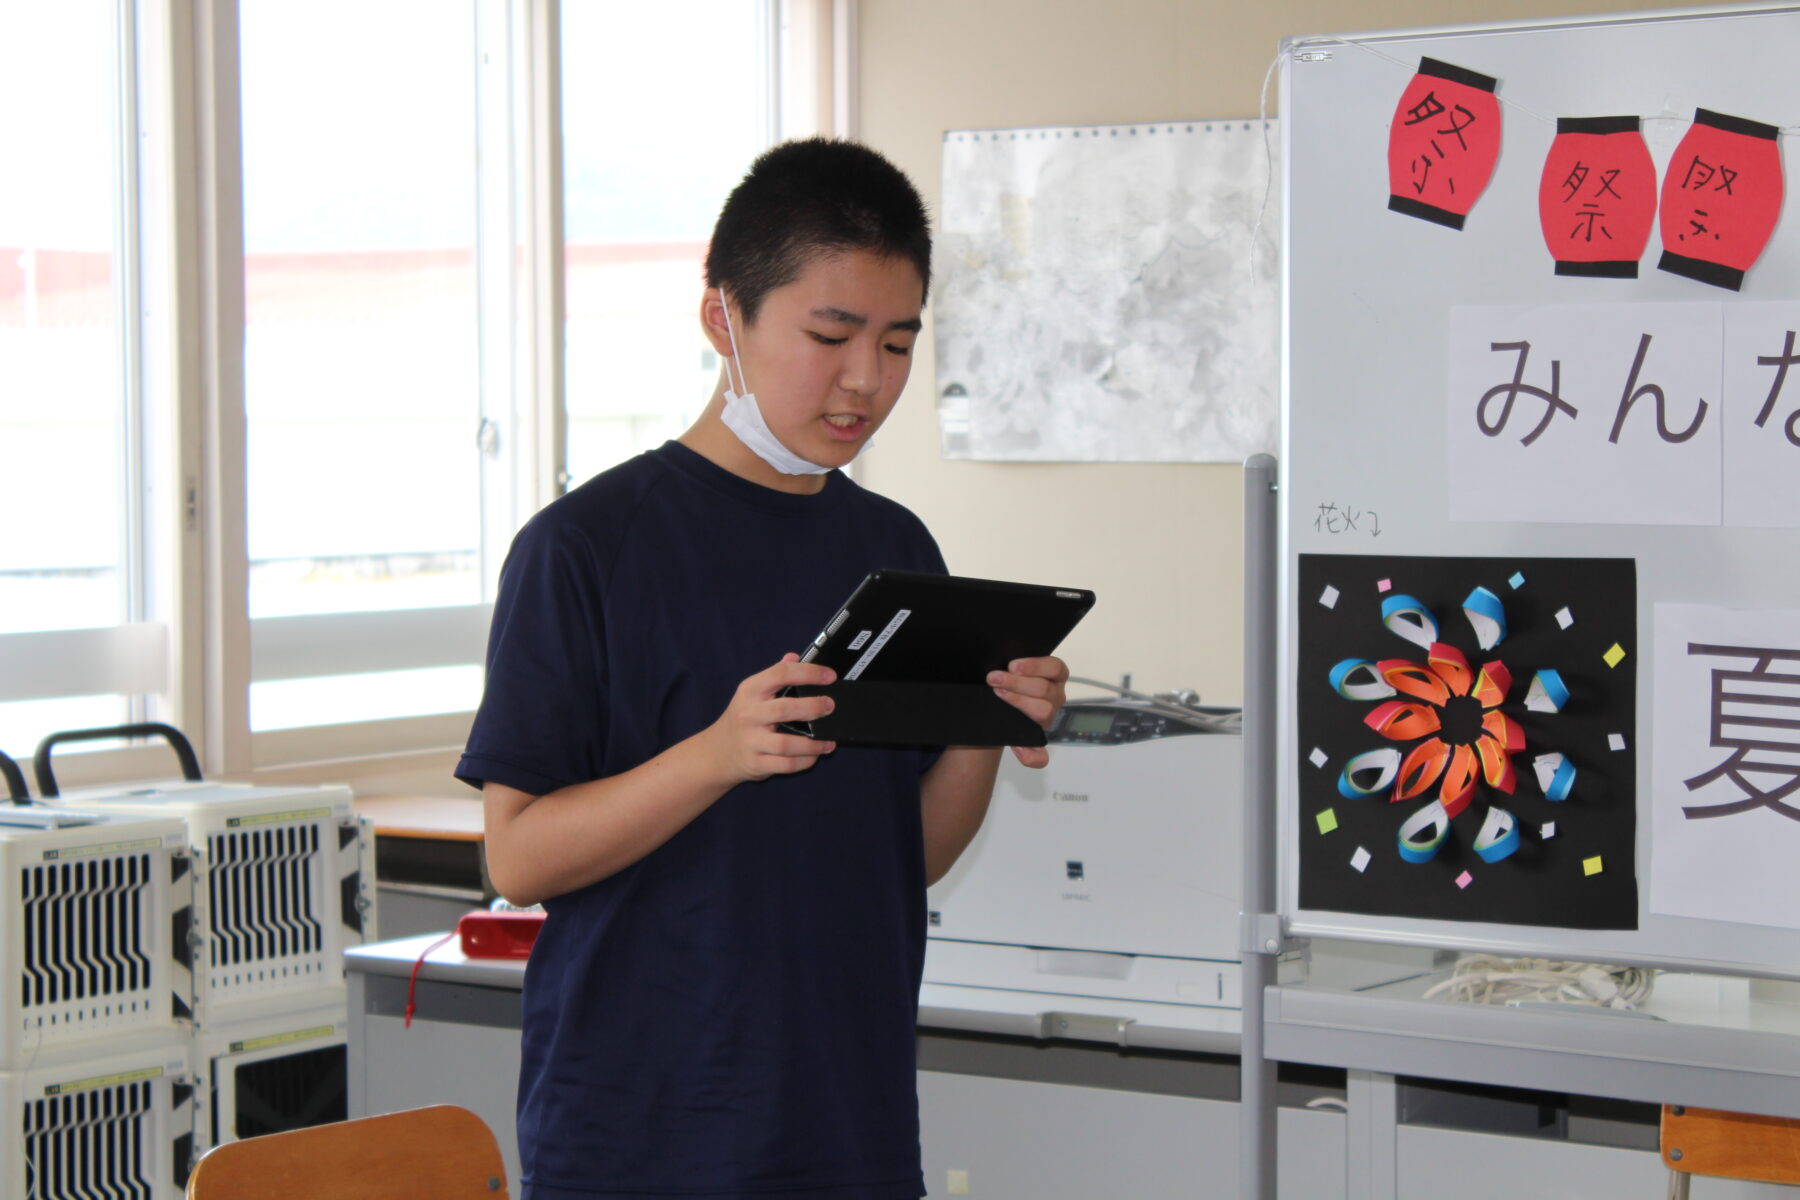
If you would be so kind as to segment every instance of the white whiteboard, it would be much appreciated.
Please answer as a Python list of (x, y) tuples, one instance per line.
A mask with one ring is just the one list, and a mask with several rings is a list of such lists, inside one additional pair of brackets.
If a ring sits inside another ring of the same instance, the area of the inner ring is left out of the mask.
[[(1739, 294), (1726, 292), (1656, 270), (1659, 240), (1653, 233), (1638, 280), (1557, 277), (1551, 270), (1538, 222), (1537, 185), (1558, 117), (1637, 114), (1660, 172), (1687, 121), (1699, 106), (1789, 127), (1800, 125), (1800, 82), (1791, 61), (1800, 39), (1800, 9), (1762, 7), (1286, 41), (1282, 74), (1284, 315), (1281, 694), (1282, 911), (1296, 934), (1800, 977), (1800, 929), (1657, 916), (1648, 910), (1651, 819), (1639, 795), (1636, 828), (1639, 919), (1636, 931), (1590, 930), (1362, 915), (1300, 908), (1299, 841), (1316, 815), (1299, 811), (1302, 754), (1296, 698), (1301, 606), (1315, 599), (1296, 594), (1301, 554), (1636, 559), (1636, 726), (1631, 735), (1639, 785), (1649, 790), (1656, 604), (1698, 604), (1759, 609), (1800, 609), (1800, 530), (1785, 528), (1451, 520), (1446, 404), (1452, 310), (1470, 306), (1669, 304), (1696, 302), (1732, 306), (1800, 299), (1800, 205), (1793, 136), (1779, 139), (1789, 196), (1773, 238)], [(1460, 233), (1388, 211), (1387, 140), (1395, 106), (1423, 55), (1498, 78), (1505, 123), (1503, 148), (1491, 182)], [(1379, 513), (1377, 538), (1366, 520), (1320, 522), (1321, 504)]]

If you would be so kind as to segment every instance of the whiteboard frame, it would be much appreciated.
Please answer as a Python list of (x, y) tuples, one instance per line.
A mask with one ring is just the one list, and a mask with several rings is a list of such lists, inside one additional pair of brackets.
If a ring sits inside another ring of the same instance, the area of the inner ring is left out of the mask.
[[(1283, 39), (1281, 52), (1283, 309), (1279, 695), (1282, 709), (1278, 742), (1280, 914), (1290, 934), (1800, 980), (1800, 930), (1659, 916), (1648, 911), (1654, 606), (1664, 601), (1800, 609), (1800, 530), (1450, 522), (1431, 510), (1447, 501), (1442, 420), (1449, 307), (1459, 304), (1800, 300), (1800, 155), (1790, 134), (1781, 139), (1788, 194), (1782, 221), (1740, 298), (1656, 271), (1653, 239), (1636, 282), (1554, 278), (1537, 230), (1536, 181), (1557, 117), (1623, 112), (1689, 117), (1698, 105), (1790, 126), (1800, 123), (1800, 86), (1789, 80), (1775, 103), (1784, 75), (1756, 76), (1755, 65), (1787, 59), (1800, 39), (1800, 4), (1742, 5)], [(1298, 714), (1295, 701), (1299, 603), (1295, 594), (1299, 554), (1378, 553), (1383, 555), (1626, 556), (1638, 560), (1637, 835), (1640, 925), (1637, 931), (1600, 931), (1395, 918), (1301, 909), (1298, 904)], [(1507, 124), (1501, 162), (1460, 235), (1385, 211), (1385, 145), (1392, 109), (1422, 53), (1498, 77)], [(1342, 413), (1361, 400), (1360, 412), (1419, 419), (1412, 445), (1430, 459), (1412, 524), (1390, 527), (1379, 544), (1334, 542), (1305, 524), (1320, 499), (1367, 482), (1383, 501), (1400, 499), (1392, 470), (1375, 469), (1359, 480), (1345, 474), (1343, 460), (1357, 454), (1357, 430), (1335, 421), (1327, 399)], [(1603, 41), (1607, 49), (1598, 86), (1582, 83), (1570, 63)], [(1410, 362), (1396, 365), (1390, 332), (1420, 317), (1427, 333), (1406, 346)], [(1653, 75), (1651, 65), (1678, 52), (1694, 54), (1690, 75)], [(1427, 280), (1425, 299), (1395, 302), (1399, 281)], [(1380, 390), (1356, 382), (1364, 358), (1383, 367)], [(1327, 192), (1335, 196), (1341, 228), (1321, 228)], [(1694, 49), (1722, 42), (1746, 52), (1737, 60)], [(1764, 21), (1779, 23), (1786, 39), (1754, 36)], [(1425, 271), (1418, 245), (1443, 253)], [(1373, 260), (1382, 267), (1356, 279), (1347, 273)], [(1308, 51), (1328, 58), (1298, 61)]]

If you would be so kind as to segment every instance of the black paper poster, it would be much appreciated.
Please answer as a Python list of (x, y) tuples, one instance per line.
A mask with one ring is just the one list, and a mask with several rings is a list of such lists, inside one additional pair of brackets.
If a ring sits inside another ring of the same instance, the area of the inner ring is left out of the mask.
[(1637, 643), (1635, 563), (1627, 559), (1479, 558), (1302, 555), (1299, 562), (1298, 765), (1299, 903), (1303, 909), (1411, 918), (1591, 929), (1637, 929), (1635, 720)]

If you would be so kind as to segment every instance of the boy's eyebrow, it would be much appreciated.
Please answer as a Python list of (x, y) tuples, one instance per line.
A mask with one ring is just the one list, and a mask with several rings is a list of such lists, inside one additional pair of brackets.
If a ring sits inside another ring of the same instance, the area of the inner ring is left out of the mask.
[[(811, 315), (816, 319), (861, 327), (866, 326), (869, 320), (866, 316), (831, 306), (822, 306), (812, 310)], [(893, 322), (886, 328), (891, 331), (902, 331), (919, 332), (922, 328), (922, 318), (916, 317)]]

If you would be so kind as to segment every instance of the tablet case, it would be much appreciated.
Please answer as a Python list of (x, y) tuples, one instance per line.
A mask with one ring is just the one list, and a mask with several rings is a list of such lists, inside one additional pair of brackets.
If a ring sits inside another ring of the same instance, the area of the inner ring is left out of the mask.
[(847, 744), (885, 745), (1042, 746), (1046, 741), (1044, 729), (995, 694), (984, 678), (1016, 659), (1050, 655), (1095, 602), (1092, 591), (886, 569), (868, 575), (802, 658), (837, 671), (834, 685), (791, 688), (786, 695), (831, 695), (837, 707), (823, 719), (783, 726), (790, 731)]

